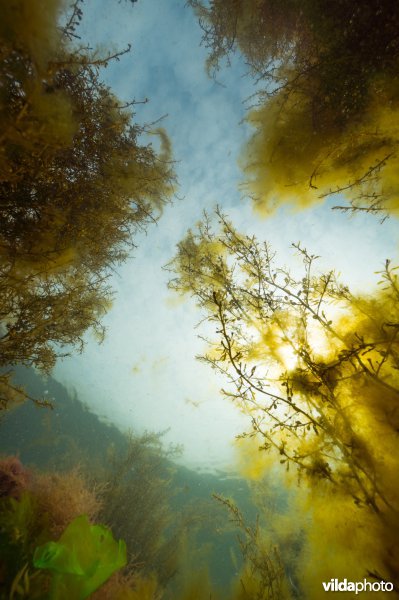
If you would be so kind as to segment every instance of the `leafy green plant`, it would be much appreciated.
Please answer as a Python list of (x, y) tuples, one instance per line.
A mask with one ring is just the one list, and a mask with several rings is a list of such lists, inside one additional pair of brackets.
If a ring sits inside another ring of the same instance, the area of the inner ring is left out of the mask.
[(83, 514), (70, 523), (60, 538), (58, 542), (49, 542), (36, 548), (33, 558), (33, 564), (36, 568), (49, 570), (52, 574), (50, 593), (50, 599), (58, 600), (74, 598), (82, 600), (87, 597), (99, 587), (117, 570), (126, 565), (126, 545), (123, 540), (115, 541), (110, 530), (102, 525), (91, 525), (87, 517)]

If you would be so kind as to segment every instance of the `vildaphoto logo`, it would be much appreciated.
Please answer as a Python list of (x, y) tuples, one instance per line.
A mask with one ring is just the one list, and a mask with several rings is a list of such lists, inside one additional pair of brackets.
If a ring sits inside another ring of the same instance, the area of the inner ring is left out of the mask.
[(370, 582), (365, 579), (357, 582), (349, 581), (345, 578), (344, 580), (332, 579), (327, 582), (322, 582), (325, 592), (344, 592), (351, 591), (357, 594), (366, 591), (378, 592), (383, 591), (393, 591), (394, 587), (393, 583), (384, 581)]

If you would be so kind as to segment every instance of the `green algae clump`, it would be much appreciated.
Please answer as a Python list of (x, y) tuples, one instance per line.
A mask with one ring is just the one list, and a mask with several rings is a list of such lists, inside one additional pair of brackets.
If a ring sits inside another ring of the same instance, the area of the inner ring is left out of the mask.
[(52, 579), (49, 597), (52, 600), (69, 600), (73, 598), (77, 600), (82, 600), (86, 598), (97, 589), (116, 571), (126, 564), (126, 543), (122, 540), (116, 541), (109, 529), (101, 525), (91, 525), (86, 515), (82, 515), (72, 521), (61, 536), (58, 542), (49, 542), (36, 548), (33, 559), (34, 566), (39, 569), (46, 569), (52, 572)]

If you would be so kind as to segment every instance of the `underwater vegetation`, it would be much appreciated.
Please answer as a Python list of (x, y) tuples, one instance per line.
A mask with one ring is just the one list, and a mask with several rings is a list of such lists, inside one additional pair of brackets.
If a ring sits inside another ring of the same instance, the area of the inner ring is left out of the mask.
[(33, 557), (33, 564), (35, 568), (49, 570), (52, 574), (50, 590), (49, 594), (50, 598), (74, 598), (78, 600), (86, 598), (99, 587), (117, 570), (126, 565), (126, 545), (123, 540), (115, 541), (110, 530), (102, 525), (91, 525), (86, 515), (82, 515), (73, 520), (67, 527), (57, 542), (50, 541), (36, 548)]
[(303, 272), (296, 276), (277, 265), (271, 248), (254, 237), (242, 234), (218, 211), (218, 231), (209, 217), (181, 243), (173, 266), (176, 276), (170, 285), (180, 293), (191, 294), (215, 330), (215, 337), (209, 340), (210, 350), (202, 359), (226, 378), (224, 393), (250, 417), (251, 429), (247, 433), (250, 473), (257, 464), (261, 474), (279, 463), (287, 473), (285, 487), (300, 483), (297, 510), (285, 526), (304, 530), (306, 543), (302, 545), (302, 558), (295, 558), (297, 578), (309, 598), (320, 596), (320, 582), (336, 577), (361, 580), (365, 575), (376, 581), (389, 581), (398, 589), (399, 531), (399, 501), (397, 481), (399, 451), (397, 406), (399, 395), (398, 369), (399, 293), (397, 269), (388, 261), (380, 274), (379, 288), (370, 295), (355, 295), (332, 272), (317, 273), (316, 258), (299, 245), (293, 245), (303, 264)]
[(116, 542), (108, 528), (90, 523), (87, 512), (93, 520), (93, 491), (88, 488), (84, 478), (76, 473), (54, 476), (25, 469), (16, 457), (6, 457), (0, 461), (0, 478), (8, 484), (3, 486), (0, 501), (0, 589), (4, 598), (25, 598), (85, 599), (115, 572), (126, 564), (126, 548), (124, 541)]
[(235, 50), (242, 54), (252, 77), (261, 91), (250, 100), (256, 107), (249, 110), (247, 120), (255, 128), (240, 158), (245, 177), (245, 188), (260, 214), (269, 215), (286, 203), (299, 210), (320, 203), (335, 194), (342, 193), (344, 201), (338, 208), (349, 212), (366, 211), (382, 216), (398, 213), (399, 208), (398, 149), (399, 88), (398, 84), (399, 46), (397, 32), (399, 24), (399, 6), (389, 0), (369, 0), (360, 4), (349, 0), (338, 0), (334, 3), (316, 0), (238, 0), (232, 3), (217, 0), (207, 3), (197, 0), (188, 0), (199, 18), (203, 33), (203, 42), (209, 50), (208, 69), (214, 74)]
[[(258, 483), (252, 487), (259, 518), (250, 520), (234, 499), (216, 492), (215, 502), (177, 486), (176, 449), (163, 449), (160, 434), (133, 435), (93, 457), (84, 455), (79, 432), (54, 428), (49, 412), (43, 418), (48, 429), (34, 448), (36, 455), (55, 463), (53, 472), (12, 454), (0, 459), (0, 598), (5, 600), (86, 598), (118, 600), (318, 600), (323, 594), (321, 582), (334, 578), (392, 582), (394, 595), (399, 594), (399, 410), (399, 269), (387, 259), (376, 289), (356, 295), (331, 272), (315, 271), (316, 258), (299, 243), (293, 246), (304, 269), (297, 275), (277, 265), (270, 246), (238, 231), (219, 210), (217, 231), (207, 216), (180, 244), (171, 266), (176, 276), (170, 287), (194, 298), (215, 333), (202, 360), (225, 378), (224, 394), (249, 416), (250, 428), (241, 438), (242, 474)], [(164, 132), (136, 125), (132, 104), (124, 105), (100, 79), (100, 70), (129, 49), (102, 55), (77, 41), (76, 31), (82, 16), (80, 0), (65, 14), (62, 0), (11, 0), (0, 7), (0, 409), (4, 413), (29, 396), (41, 407), (51, 406), (13, 381), (10, 374), (19, 363), (50, 374), (57, 358), (84, 347), (84, 333), (91, 329), (100, 341), (104, 335), (102, 320), (113, 299), (108, 280), (114, 268), (127, 258), (139, 230), (158, 218), (175, 188), (170, 143)], [(209, 3), (190, 0), (200, 19), (211, 55), (207, 65), (211, 71), (236, 48), (242, 53), (253, 75), (263, 87), (247, 120), (256, 130), (240, 157), (248, 191), (258, 212), (269, 215), (285, 204), (304, 209), (339, 193), (342, 211), (375, 213), (382, 218), (398, 215), (399, 8), (390, 0), (320, 2), (316, 0), (215, 0)], [(219, 588), (205, 562), (216, 557), (234, 567), (235, 580)], [(159, 136), (159, 151), (141, 141), (143, 134)], [(238, 532), (240, 554), (229, 541)], [(226, 536), (218, 546), (210, 533)], [(217, 510), (225, 508), (225, 523)]]
[(262, 537), (263, 533), (258, 519), (255, 526), (248, 525), (245, 521), (241, 512), (231, 500), (215, 494), (215, 499), (226, 507), (230, 515), (231, 520), (236, 524), (240, 532), (239, 538), (242, 555), (244, 559), (244, 565), (235, 587), (234, 600), (249, 600), (253, 598), (260, 600), (276, 600), (290, 597), (288, 583), (281, 558), (277, 546), (270, 543), (266, 536)]
[(6, 474), (9, 484), (3, 491), (0, 501), (0, 597), (5, 599), (30, 598), (62, 600), (91, 598), (140, 599), (156, 599), (158, 595), (159, 584), (154, 576), (141, 573), (133, 557), (126, 570), (119, 572), (128, 562), (125, 540), (116, 541), (110, 528), (94, 521), (93, 505), (97, 511), (101, 501), (94, 496), (94, 492), (85, 478), (75, 472), (55, 475), (24, 469), (16, 457), (6, 457), (0, 461), (0, 475)]
[[(129, 559), (135, 568), (131, 574), (117, 573), (95, 593), (111, 599), (116, 590), (138, 584), (137, 569), (140, 574), (140, 585), (156, 586), (158, 594), (163, 593), (164, 597), (174, 599), (192, 582), (192, 573), (209, 570), (208, 584), (219, 598), (227, 599), (232, 580), (241, 569), (243, 561), (236, 538), (238, 528), (228, 521), (227, 511), (210, 497), (215, 492), (235, 499), (251, 523), (256, 517), (256, 508), (250, 501), (248, 488), (244, 480), (224, 478), (217, 475), (200, 475), (172, 461), (178, 456), (178, 448), (164, 446), (162, 434), (131, 435), (127, 436), (89, 411), (61, 385), (50, 377), (44, 380), (33, 370), (18, 368), (16, 384), (25, 385), (29, 394), (40, 397), (46, 389), (55, 409), (49, 411), (37, 408), (33, 403), (24, 403), (7, 412), (0, 426), (0, 450), (9, 453), (19, 451), (22, 463), (35, 467), (35, 490), (42, 506), (51, 511), (53, 539), (58, 539), (69, 523), (80, 514), (88, 514), (92, 522), (103, 523), (112, 528), (114, 538), (125, 540)], [(86, 485), (81, 485), (82, 477)]]
[(132, 104), (122, 103), (100, 79), (100, 70), (129, 50), (101, 55), (78, 42), (76, 30), (82, 17), (79, 0), (66, 13), (63, 0), (12, 0), (1, 5), (0, 43), (0, 221), (0, 409), (22, 401), (25, 393), (10, 383), (10, 367), (17, 364), (33, 365), (47, 373), (53, 368), (57, 357), (83, 348), (83, 334), (89, 329), (101, 340), (105, 334), (101, 319), (112, 304), (112, 293), (108, 280), (113, 268), (129, 256), (136, 233), (158, 218), (163, 207), (173, 193), (173, 172), (170, 161), (170, 144), (163, 130), (152, 131), (160, 141), (161, 149), (157, 153), (152, 145), (138, 140), (146, 128), (133, 122)]
[[(17, 457), (10, 456), (0, 460), (0, 475), (6, 474), (8, 483), (0, 499), (0, 599), (34, 598), (45, 600), (81, 599), (112, 600), (177, 600), (207, 598), (237, 600), (277, 598), (275, 589), (283, 589), (285, 576), (276, 548), (272, 548), (269, 539), (262, 540), (258, 522), (255, 527), (248, 526), (233, 501), (219, 496), (218, 500), (233, 514), (234, 532), (241, 530), (245, 541), (241, 541), (244, 563), (239, 565), (236, 557), (232, 556), (239, 577), (231, 590), (216, 591), (206, 572), (206, 561), (211, 549), (208, 545), (201, 546), (197, 538), (192, 536), (192, 513), (168, 538), (163, 531), (146, 520), (147, 531), (137, 529), (137, 538), (133, 540), (134, 530), (131, 521), (131, 512), (135, 510), (144, 517), (145, 494), (141, 505), (134, 496), (130, 505), (120, 506), (120, 517), (115, 522), (115, 530), (100, 524), (123, 497), (117, 491), (109, 508), (104, 488), (94, 486), (82, 473), (77, 471), (51, 474), (23, 467)], [(163, 511), (165, 506), (159, 481), (155, 478), (152, 486), (159, 492), (158, 500)], [(128, 544), (115, 532), (126, 523), (125, 536)], [(199, 510), (195, 527), (206, 520)], [(169, 507), (168, 519), (178, 517)], [(219, 531), (223, 524), (219, 514), (217, 520)], [(204, 574), (197, 578), (199, 563)], [(184, 555), (192, 557), (185, 566)], [(225, 527), (229, 529), (226, 512)], [(140, 541), (145, 545), (140, 553)], [(272, 570), (274, 574), (272, 584), (270, 578)], [(228, 546), (223, 549), (228, 555)]]
[(10, 497), (18, 500), (23, 491), (27, 486), (30, 479), (30, 474), (28, 470), (24, 468), (19, 459), (15, 456), (11, 456), (1, 460), (0, 479), (0, 498), (5, 497)]
[[(290, 535), (297, 539), (296, 555), (285, 555), (282, 563), (290, 565), (291, 594), (315, 600), (325, 594), (320, 583), (334, 577), (391, 583), (393, 594), (399, 594), (398, 401), (399, 397), (398, 364), (399, 300), (398, 267), (387, 259), (374, 288), (355, 295), (332, 271), (321, 273), (315, 269), (316, 255), (310, 254), (300, 242), (292, 245), (304, 269), (294, 274), (278, 264), (269, 243), (238, 231), (218, 209), (214, 220), (208, 216), (179, 244), (177, 256), (170, 265), (176, 277), (170, 287), (194, 298), (213, 333), (209, 335), (209, 350), (200, 358), (226, 379), (222, 392), (248, 415), (251, 428), (243, 436), (247, 476), (257, 477), (281, 465), (287, 489), (296, 489), (289, 519), (272, 516), (283, 540)], [(399, 68), (398, 5), (385, 0), (321, 2), (317, 0), (239, 0), (235, 2), (188, 0), (198, 16), (203, 32), (203, 42), (209, 50), (208, 69), (214, 75), (234, 51), (241, 53), (259, 90), (252, 97), (247, 119), (254, 129), (240, 159), (245, 179), (243, 187), (259, 214), (270, 217), (283, 205), (302, 210), (335, 197), (342, 212), (377, 214), (383, 223), (388, 216), (398, 217)]]
[(112, 452), (109, 458), (109, 463), (105, 472), (98, 477), (104, 481), (100, 495), (102, 506), (100, 513), (101, 519), (105, 522), (110, 523), (115, 534), (124, 538), (128, 547), (129, 555), (133, 557), (136, 564), (141, 566), (141, 570), (149, 576), (156, 574), (159, 583), (164, 587), (176, 572), (180, 545), (180, 539), (183, 527), (183, 518), (177, 518), (171, 507), (176, 490), (173, 485), (173, 464), (170, 460), (179, 455), (179, 448), (163, 448), (162, 435), (146, 433), (140, 436), (129, 435), (127, 439), (127, 448), (121, 453)]
[[(171, 462), (179, 449), (163, 447), (162, 436), (155, 434), (125, 437), (116, 429), (102, 422), (82, 407), (76, 398), (70, 398), (63, 387), (51, 379), (44, 382), (33, 372), (22, 370), (18, 382), (28, 384), (27, 391), (41, 396), (45, 385), (53, 399), (54, 411), (43, 410), (28, 402), (10, 411), (2, 424), (1, 446), (8, 451), (20, 448), (24, 461), (34, 460), (35, 466), (28, 467), (15, 456), (3, 458), (1, 473), (6, 486), (19, 500), (18, 504), (12, 503), (3, 496), (1, 529), (3, 537), (7, 534), (14, 540), (10, 565), (2, 554), (3, 574), (0, 589), (7, 599), (13, 585), (28, 597), (44, 588), (50, 591), (53, 577), (52, 571), (35, 568), (33, 562), (36, 549), (51, 542), (58, 543), (69, 526), (83, 515), (88, 515), (90, 524), (103, 524), (110, 528), (115, 540), (123, 539), (126, 544), (128, 565), (115, 573), (90, 596), (98, 600), (128, 599), (173, 600), (184, 598), (210, 598), (228, 600), (245, 597), (239, 580), (254, 579), (261, 582), (261, 574), (254, 574), (254, 563), (244, 566), (245, 560), (236, 541), (241, 525), (229, 519), (229, 512), (222, 503), (212, 500), (211, 493), (217, 492), (236, 505), (242, 505), (241, 520), (249, 530), (256, 530), (264, 562), (275, 557), (272, 540), (280, 539), (270, 529), (270, 509), (265, 520), (256, 524), (256, 511), (264, 512), (266, 505), (285, 512), (285, 494), (279, 483), (269, 481), (259, 494), (263, 499), (258, 508), (248, 503), (248, 491), (243, 480), (220, 480), (217, 476), (209, 477), (200, 476)], [(52, 431), (58, 432), (62, 439), (75, 436), (75, 443), (53, 444)], [(82, 436), (82, 429), (75, 430), (74, 425), (78, 421), (85, 425)], [(18, 530), (17, 543), (11, 532)], [(255, 584), (246, 584), (247, 593)], [(81, 463), (76, 466), (78, 455)]]

